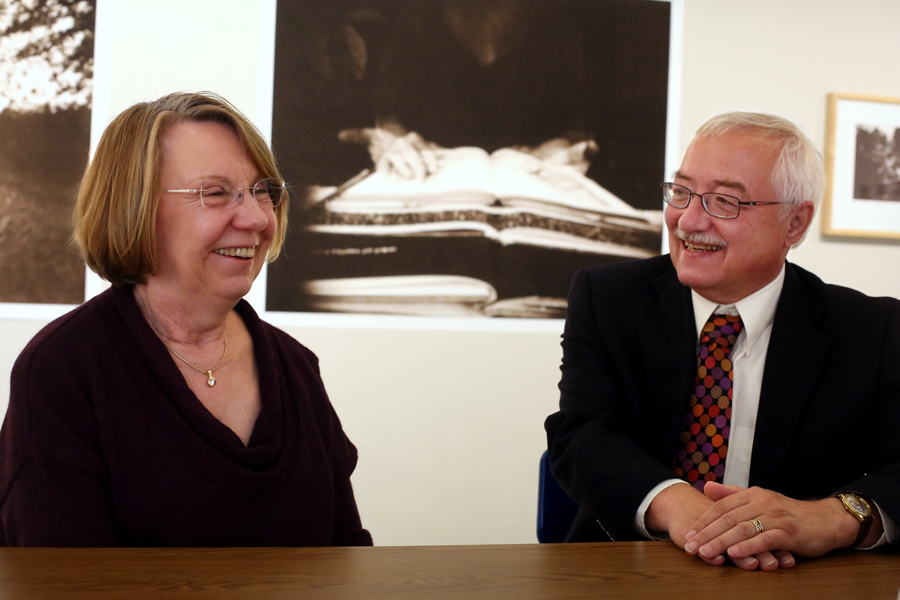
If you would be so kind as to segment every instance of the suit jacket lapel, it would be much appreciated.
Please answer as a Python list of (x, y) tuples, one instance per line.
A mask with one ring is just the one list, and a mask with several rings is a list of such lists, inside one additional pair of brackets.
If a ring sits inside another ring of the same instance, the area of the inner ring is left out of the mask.
[(661, 430), (668, 432), (662, 438), (652, 441), (659, 444), (657, 453), (668, 461), (673, 460), (678, 437), (681, 431), (684, 411), (696, 373), (696, 334), (690, 290), (678, 281), (676, 272), (673, 268), (652, 281), (657, 294), (639, 299), (639, 334), (651, 403), (654, 414), (650, 417), (663, 423)]
[(772, 489), (775, 485), (782, 465), (815, 389), (831, 340), (830, 334), (817, 328), (816, 324), (825, 308), (798, 278), (792, 267), (788, 263), (783, 289), (777, 306), (765, 364), (751, 460), (750, 484)]

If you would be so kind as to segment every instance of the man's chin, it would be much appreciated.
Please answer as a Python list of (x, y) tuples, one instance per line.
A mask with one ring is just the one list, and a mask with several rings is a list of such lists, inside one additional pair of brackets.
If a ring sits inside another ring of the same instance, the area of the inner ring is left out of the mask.
[(676, 270), (679, 280), (682, 284), (703, 295), (703, 290), (714, 288), (717, 282), (717, 276), (709, 269), (699, 268), (695, 265), (676, 264)]

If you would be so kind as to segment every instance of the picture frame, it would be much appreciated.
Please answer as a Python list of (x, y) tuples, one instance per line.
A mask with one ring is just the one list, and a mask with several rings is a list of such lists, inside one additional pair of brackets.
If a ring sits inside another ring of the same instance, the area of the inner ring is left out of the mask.
[(827, 175), (822, 218), (823, 234), (830, 236), (895, 240), (900, 240), (900, 98), (894, 98), (841, 93), (833, 93), (828, 95), (825, 165)]
[(72, 216), (78, 185), (89, 157), (92, 108), (96, 0), (77, 3), (7, 1), (0, 29), (3, 46), (0, 50), (0, 319), (53, 319), (85, 300), (85, 264), (80, 252), (72, 243)]
[[(563, 320), (572, 274), (593, 265), (659, 255), (662, 245), (662, 210), (657, 183), (673, 168), (669, 161), (677, 123), (677, 88), (682, 20), (681, 1), (524, 0), (520, 2), (453, 0), (425, 3), (408, 0), (335, 0), (326, 7), (316, 0), (300, 0), (279, 7), (276, 29), (272, 135), (285, 181), (295, 182), (289, 232), (281, 258), (266, 269), (266, 317), (279, 322), (303, 314), (432, 319), (507, 320)], [(384, 148), (407, 148), (408, 156), (436, 157), (405, 177), (390, 167), (405, 161), (383, 158)], [(485, 41), (462, 34), (493, 21), (503, 52), (486, 52)], [(555, 146), (576, 159), (550, 162), (546, 150)]]

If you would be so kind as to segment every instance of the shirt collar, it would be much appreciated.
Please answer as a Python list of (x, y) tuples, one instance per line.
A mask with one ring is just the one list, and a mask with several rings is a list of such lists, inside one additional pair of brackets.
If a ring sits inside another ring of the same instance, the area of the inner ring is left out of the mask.
[(740, 314), (744, 329), (744, 347), (746, 351), (751, 351), (755, 343), (765, 330), (772, 324), (780, 295), (783, 287), (785, 276), (785, 265), (774, 280), (756, 292), (732, 304), (726, 305), (720, 305), (708, 300), (691, 289), (697, 335), (699, 340), (701, 330), (714, 312), (729, 314)]

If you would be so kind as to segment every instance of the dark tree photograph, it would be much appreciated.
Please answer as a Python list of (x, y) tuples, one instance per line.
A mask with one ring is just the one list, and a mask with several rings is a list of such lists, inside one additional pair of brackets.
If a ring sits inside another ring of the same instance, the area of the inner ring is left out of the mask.
[(95, 1), (39, 0), (0, 0), (0, 302), (78, 304), (84, 300), (84, 263), (70, 242), (72, 231), (70, 222), (78, 184), (89, 155), (95, 8)]
[(857, 125), (854, 182), (854, 199), (900, 201), (900, 129), (874, 125)]

